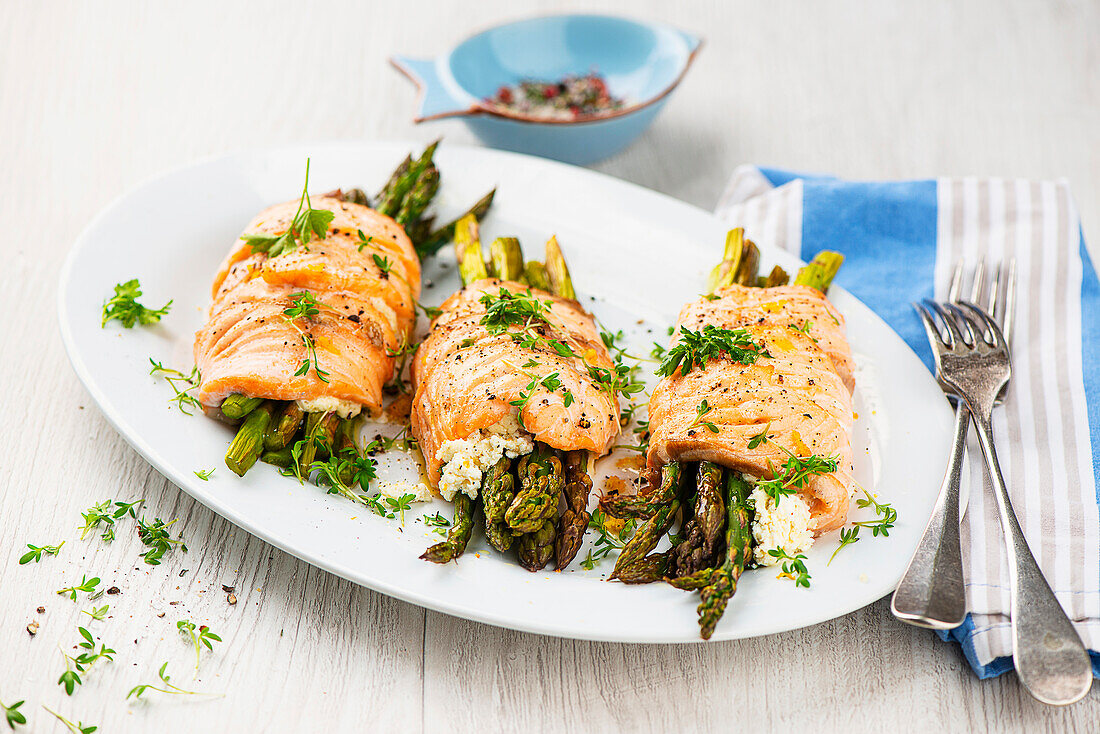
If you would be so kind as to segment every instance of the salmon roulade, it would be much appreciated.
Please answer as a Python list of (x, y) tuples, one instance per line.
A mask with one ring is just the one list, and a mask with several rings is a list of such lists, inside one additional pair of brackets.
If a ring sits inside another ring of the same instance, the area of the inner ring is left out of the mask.
[(255, 249), (251, 243), (262, 237), (281, 237), (288, 231), (300, 204), (295, 201), (274, 205), (257, 216), (238, 239), (215, 277), (208, 321), (195, 335), (195, 360), (202, 376), (198, 398), (205, 406), (218, 407), (230, 395), (295, 402), (306, 412), (330, 409), (347, 418), (365, 409), (376, 415), (382, 409), (382, 385), (392, 377), (396, 354), (411, 336), (420, 289), (420, 264), (412, 244), (405, 231), (390, 218), (341, 197), (323, 196), (312, 199), (311, 207), (333, 215), (322, 236), (275, 256)]
[[(606, 496), (601, 503), (608, 515), (646, 520), (620, 555), (611, 577), (629, 584), (663, 580), (679, 588), (700, 591), (699, 620), (702, 638), (709, 638), (733, 594), (742, 570), (758, 565), (776, 565), (799, 586), (810, 584), (804, 555), (819, 534), (845, 524), (853, 482), (852, 412), (853, 364), (845, 333), (844, 318), (824, 295), (843, 259), (838, 253), (822, 252), (788, 285), (788, 274), (776, 266), (768, 276), (758, 276), (759, 250), (737, 228), (729, 233), (723, 260), (712, 274), (708, 294), (684, 306), (656, 374), (661, 377), (649, 402), (648, 489), (635, 496)], [(658, 544), (678, 520), (681, 526), (666, 550), (656, 552)]]
[[(432, 232), (433, 216), (423, 216), (440, 183), (433, 159), (434, 143), (415, 160), (407, 156), (378, 194), (374, 208), (360, 189), (309, 196), (309, 160), (306, 166), (306, 182), (299, 199), (269, 207), (253, 219), (232, 246), (215, 275), (207, 321), (194, 337), (194, 357), (200, 376), (196, 397), (208, 415), (240, 425), (226, 456), (226, 465), (241, 477), (260, 459), (304, 481), (314, 474), (334, 492), (357, 502), (367, 502), (353, 487), (365, 492), (375, 475), (373, 461), (357, 447), (353, 422), (360, 414), (378, 416), (382, 411), (387, 384), (393, 381), (411, 348), (421, 281), (419, 253), (451, 239), (452, 224)], [(492, 193), (476, 205), (476, 216), (484, 216), (491, 203)]]
[[(502, 552), (515, 547), (520, 564), (529, 570), (542, 569), (554, 555), (558, 568), (564, 568), (576, 554), (588, 521), (589, 459), (607, 453), (619, 433), (619, 394), (624, 391), (624, 368), (612, 359), (592, 316), (577, 303), (569, 274), (556, 239), (548, 242), (546, 263), (524, 263), (518, 241), (505, 237), (493, 242), (491, 261), (486, 265), (473, 219), (460, 221), (455, 241), (464, 288), (443, 302), (411, 365), (414, 390), (410, 427), (419, 444), (433, 488), (455, 505), (456, 519), (448, 539), (427, 550), (425, 559), (441, 563), (460, 556), (468, 540), (476, 506), (483, 507), (488, 542)], [(565, 493), (566, 514), (558, 516), (561, 494)]]

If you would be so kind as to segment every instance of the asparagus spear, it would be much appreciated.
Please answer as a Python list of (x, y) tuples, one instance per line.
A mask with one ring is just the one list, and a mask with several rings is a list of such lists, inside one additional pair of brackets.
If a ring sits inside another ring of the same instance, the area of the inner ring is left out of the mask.
[(736, 282), (741, 285), (751, 287), (757, 285), (757, 274), (759, 269), (760, 259), (759, 249), (751, 240), (745, 239), (743, 245), (742, 253), (737, 274)]
[(723, 468), (718, 464), (704, 461), (699, 464), (697, 479), (697, 490), (695, 496), (693, 517), (685, 540), (676, 547), (674, 576), (688, 576), (702, 569), (711, 567), (717, 551), (718, 542), (725, 524), (725, 509), (723, 495)]
[(305, 441), (298, 460), (299, 470), (304, 469), (307, 474), (311, 465), (320, 453), (327, 452), (332, 443), (339, 420), (335, 413), (330, 412), (326, 413), (311, 413), (306, 416)]
[(411, 224), (418, 220), (438, 191), (440, 180), (438, 169), (433, 165), (429, 165), (421, 174), (405, 198), (395, 218), (396, 222), (406, 228)]
[(524, 269), (523, 254), (518, 239), (511, 237), (500, 237), (493, 241), (490, 248), (493, 275), (503, 280), (516, 281), (523, 277)]
[(556, 524), (553, 519), (546, 519), (535, 531), (518, 536), (517, 555), (519, 563), (524, 569), (533, 572), (543, 569), (554, 554), (555, 538), (557, 534)]
[(466, 215), (458, 224), (455, 234), (455, 248), (462, 284), (465, 286), (489, 276), (483, 259), (477, 219), (470, 215)]
[(294, 437), (297, 433), (303, 421), (305, 414), (295, 401), (288, 401), (277, 416), (269, 425), (264, 435), (264, 448), (269, 451), (279, 450), (289, 446)]
[(263, 398), (259, 398), (247, 397), (242, 394), (234, 393), (225, 398), (220, 407), (222, 412), (225, 417), (235, 420), (243, 418), (265, 401)]
[(845, 258), (839, 253), (825, 250), (818, 253), (808, 265), (800, 269), (794, 281), (794, 285), (804, 285), (816, 288), (823, 293), (827, 293), (829, 287)]
[(377, 195), (376, 199), (380, 204), (386, 200), (394, 189), (399, 181), (408, 171), (412, 164), (412, 160), (411, 155), (407, 155), (404, 159), (393, 172), (386, 183)]
[(551, 291), (551, 285), (547, 271), (545, 267), (541, 262), (535, 261), (527, 261), (524, 267), (524, 277), (530, 287), (535, 288), (549, 292)]
[(405, 199), (422, 174), (432, 163), (432, 158), (440, 141), (437, 140), (428, 146), (422, 153), (420, 157), (411, 163), (408, 167), (397, 179), (382, 198), (376, 210), (385, 215), (393, 217), (398, 214)]
[(503, 457), (484, 475), (481, 491), (481, 495), (485, 519), (485, 529), (487, 538), (492, 546), (503, 552), (510, 548), (514, 537), (504, 520), (505, 513), (515, 496), (514, 484), (515, 480), (511, 470), (511, 459)]
[(709, 583), (701, 589), (701, 601), (698, 607), (700, 629), (703, 640), (710, 638), (730, 599), (735, 592), (740, 575), (752, 557), (751, 515), (748, 506), (748, 498), (751, 488), (749, 483), (743, 479), (739, 472), (729, 471), (726, 480), (727, 528), (726, 533), (726, 549), (721, 567), (715, 570)]
[(789, 282), (789, 276), (783, 268), (776, 264), (768, 275), (762, 279), (761, 287), (773, 287), (785, 285)]
[(455, 511), (454, 519), (448, 532), (447, 539), (431, 546), (422, 554), (421, 559), (441, 564), (446, 563), (461, 556), (465, 550), (472, 532), (474, 521), (475, 501), (463, 492), (457, 492), (453, 499)]
[(559, 570), (565, 568), (575, 557), (582, 543), (584, 533), (590, 520), (590, 514), (587, 510), (588, 502), (592, 487), (592, 481), (587, 471), (588, 451), (565, 451), (563, 465), (565, 481), (564, 490), (567, 508), (560, 520), (560, 527), (555, 543), (555, 556), (556, 566)]
[(490, 209), (495, 193), (494, 188), (479, 200), (465, 213), (460, 217), (438, 229), (430, 232), (425, 239), (417, 244), (418, 255), (422, 258), (436, 252), (444, 245), (454, 239), (458, 222), (465, 216), (473, 215), (477, 221), (483, 219)]
[(660, 553), (650, 553), (640, 560), (619, 571), (615, 578), (624, 584), (646, 584), (658, 581), (665, 577), (674, 552), (674, 547)]
[(551, 292), (563, 298), (576, 299), (576, 295), (568, 267), (555, 236), (552, 236), (546, 244), (545, 249), (545, 267), (551, 286)]
[(408, 224), (405, 228), (407, 234), (417, 248), (428, 237), (435, 220), (435, 216), (431, 215), (417, 220)]
[(226, 465), (237, 474), (243, 477), (248, 470), (252, 467), (262, 452), (264, 433), (274, 413), (274, 405), (269, 401), (261, 401), (261, 405), (252, 410), (245, 419), (230, 445), (225, 457)]
[(682, 465), (678, 462), (672, 462), (664, 466), (660, 486), (648, 495), (618, 496), (601, 500), (601, 509), (610, 516), (622, 518), (649, 518), (662, 507), (677, 497), (683, 473)]
[(708, 293), (714, 294), (719, 288), (733, 284), (736, 280), (740, 267), (744, 238), (744, 229), (739, 227), (730, 230), (727, 234), (722, 260), (712, 270), (708, 279)]
[(343, 197), (345, 201), (369, 207), (370, 205), (370, 200), (366, 193), (360, 188), (355, 187), (343, 193)]
[(639, 528), (623, 549), (609, 578), (621, 580), (625, 583), (639, 583), (653, 580), (653, 565), (656, 559), (648, 555), (655, 547), (670, 527), (681, 505), (677, 498), (668, 504), (663, 506)]
[(555, 517), (558, 509), (559, 497), (564, 484), (561, 462), (557, 457), (537, 448), (536, 451), (522, 458), (518, 466), (520, 489), (505, 513), (505, 521), (514, 534), (531, 533), (540, 529), (544, 521)]
[(265, 450), (260, 457), (260, 461), (272, 465), (282, 468), (289, 468), (293, 462), (293, 458), (290, 447), (287, 447), (276, 450)]

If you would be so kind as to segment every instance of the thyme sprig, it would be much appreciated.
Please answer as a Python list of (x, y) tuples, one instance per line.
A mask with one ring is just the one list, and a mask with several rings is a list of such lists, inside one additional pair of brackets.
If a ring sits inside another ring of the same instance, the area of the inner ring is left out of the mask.
[(190, 391), (198, 388), (201, 382), (201, 375), (196, 365), (187, 375), (176, 369), (164, 367), (163, 364), (149, 358), (152, 368), (149, 375), (162, 376), (169, 384), (175, 394), (167, 401), (176, 403), (178, 408), (186, 415), (193, 415), (192, 409), (201, 410), (202, 406), (198, 399), (191, 395)]
[(877, 516), (875, 520), (853, 522), (851, 528), (840, 530), (840, 544), (830, 558), (829, 564), (841, 549), (858, 541), (860, 528), (870, 528), (874, 537), (888, 537), (890, 531), (897, 522), (897, 512), (890, 504), (878, 502), (866, 489), (861, 487), (864, 497), (856, 499), (857, 508), (873, 508)]
[(33, 560), (36, 563), (40, 562), (43, 554), (52, 556), (56, 556), (66, 541), (62, 541), (61, 543), (55, 546), (36, 546), (32, 544), (27, 544), (29, 551), (21, 556), (19, 560), (19, 565), (24, 565)]
[(689, 431), (696, 426), (700, 425), (704, 427), (712, 433), (718, 433), (719, 429), (713, 422), (704, 420), (705, 417), (713, 411), (713, 406), (709, 405), (707, 400), (703, 399), (696, 409), (696, 418), (688, 427)]
[(782, 575), (792, 579), (797, 587), (809, 588), (811, 577), (804, 562), (807, 558), (804, 554), (790, 555), (782, 548), (777, 548), (768, 550), (768, 555), (778, 560), (783, 561), (782, 566)]
[(100, 578), (96, 577), (88, 578), (84, 574), (80, 583), (75, 585), (58, 590), (56, 593), (60, 595), (68, 595), (72, 601), (76, 601), (77, 596), (77, 592), (82, 592), (90, 594), (94, 592), (96, 587), (100, 582)]
[(158, 672), (158, 676), (162, 684), (162, 687), (155, 684), (141, 684), (135, 687), (127, 694), (126, 699), (133, 697), (136, 699), (141, 697), (147, 690), (151, 690), (167, 694), (180, 695), (201, 695), (199, 692), (191, 691), (180, 688), (171, 682), (170, 677), (166, 671), (168, 662), (164, 662)]
[(748, 446), (749, 450), (755, 449), (762, 443), (769, 443), (781, 449), (788, 457), (778, 469), (769, 458), (768, 465), (772, 479), (760, 479), (756, 485), (765, 492), (777, 506), (782, 497), (792, 495), (803, 489), (807, 489), (810, 477), (832, 473), (837, 471), (839, 463), (837, 458), (813, 454), (803, 457), (799, 457), (785, 447), (772, 441), (768, 436), (771, 424), (769, 422), (762, 432), (751, 437)]
[(202, 647), (204, 646), (211, 651), (213, 650), (213, 642), (222, 642), (221, 638), (205, 625), (197, 626), (190, 619), (185, 619), (177, 622), (177, 627), (180, 634), (186, 638), (189, 638), (195, 650), (195, 670), (197, 671), (199, 667), (200, 657)]
[(159, 565), (164, 554), (177, 545), (185, 554), (188, 549), (182, 538), (182, 533), (178, 539), (170, 536), (168, 528), (177, 522), (178, 518), (165, 523), (159, 518), (155, 518), (154, 522), (146, 523), (142, 517), (138, 521), (138, 536), (142, 543), (150, 549), (140, 555), (148, 565)]
[(753, 364), (761, 357), (770, 357), (769, 352), (755, 342), (751, 333), (745, 329), (727, 329), (708, 324), (699, 332), (681, 327), (679, 342), (665, 353), (656, 373), (659, 376), (672, 376), (678, 369), (681, 375), (689, 374), (697, 365), (700, 369), (709, 361), (725, 358), (747, 365)]
[(314, 373), (319, 380), (326, 383), (330, 382), (329, 377), (330, 373), (320, 367), (316, 351), (316, 343), (311, 333), (301, 328), (297, 323), (300, 318), (309, 321), (320, 313), (319, 307), (326, 305), (319, 301), (308, 291), (303, 291), (290, 296), (293, 305), (283, 310), (284, 319), (296, 330), (306, 351), (306, 355), (294, 375), (301, 376), (308, 374), (312, 366)]
[(633, 535), (637, 525), (637, 521), (633, 519), (622, 520), (610, 518), (598, 508), (593, 511), (589, 521), (589, 528), (597, 531), (598, 535), (593, 547), (589, 550), (585, 559), (581, 561), (581, 566), (587, 570), (591, 570), (613, 550), (622, 550)]

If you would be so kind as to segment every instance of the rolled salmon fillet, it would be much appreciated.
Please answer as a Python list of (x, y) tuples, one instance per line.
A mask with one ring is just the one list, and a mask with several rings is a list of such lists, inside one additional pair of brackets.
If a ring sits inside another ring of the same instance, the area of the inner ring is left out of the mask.
[[(460, 444), (486, 443), (485, 450), (515, 457), (531, 451), (533, 440), (564, 451), (587, 450), (598, 456), (608, 451), (619, 432), (619, 404), (611, 382), (599, 377), (614, 371), (614, 364), (592, 318), (575, 300), (563, 298), (514, 282), (488, 278), (475, 281), (446, 300), (411, 364), (414, 393), (410, 426), (421, 447), (432, 486), (449, 500), (461, 483), (444, 469)], [(529, 321), (525, 339), (520, 325), (496, 330), (486, 323), (487, 305), (502, 297), (536, 300), (540, 314)], [(476, 482), (469, 483), (476, 494)]]
[[(365, 409), (374, 415), (382, 411), (383, 385), (393, 377), (395, 356), (411, 337), (415, 322), (415, 305), (420, 292), (420, 264), (413, 246), (403, 228), (379, 212), (334, 195), (312, 197), (312, 209), (330, 211), (334, 215), (324, 235), (274, 257), (255, 249), (245, 237), (256, 235), (280, 236), (288, 231), (300, 204), (297, 200), (269, 207), (253, 219), (232, 247), (215, 276), (207, 323), (195, 334), (194, 357), (202, 377), (197, 399), (208, 408), (215, 408), (233, 392), (250, 397), (299, 402), (307, 412), (335, 411), (347, 417)], [(304, 300), (315, 305), (302, 315), (288, 317), (286, 313)]]
[[(651, 437), (647, 457), (648, 466), (655, 469), (673, 461), (711, 461), (762, 479), (771, 479), (792, 453), (797, 458), (815, 455), (837, 459), (837, 471), (809, 477), (806, 487), (798, 491), (810, 510), (810, 529), (817, 535), (845, 524), (853, 481), (852, 410), (853, 365), (842, 316), (819, 289), (799, 285), (761, 288), (732, 285), (684, 306), (679, 315), (672, 346), (682, 339), (684, 330), (701, 331), (707, 326), (746, 330), (764, 356), (747, 365), (723, 355), (685, 373), (680, 368), (658, 382), (649, 404)], [(714, 430), (700, 422), (698, 410), (704, 399), (710, 409), (703, 418)], [(766, 441), (752, 440), (766, 431)]]

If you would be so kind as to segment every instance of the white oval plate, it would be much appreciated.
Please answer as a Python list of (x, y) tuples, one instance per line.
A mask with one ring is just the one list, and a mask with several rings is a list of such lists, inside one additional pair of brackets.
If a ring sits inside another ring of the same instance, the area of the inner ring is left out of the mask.
[[(222, 464), (232, 429), (199, 415), (187, 416), (165, 401), (172, 393), (162, 379), (149, 376), (149, 357), (189, 371), (192, 335), (202, 324), (214, 271), (239, 231), (262, 207), (299, 196), (306, 156), (312, 156), (310, 189), (315, 192), (357, 185), (374, 192), (413, 145), (348, 143), (314, 145), (220, 157), (174, 171), (130, 191), (102, 212), (78, 239), (61, 274), (59, 312), (62, 335), (74, 369), (109, 421), (153, 466), (196, 499), (254, 535), (314, 565), (380, 592), (449, 614), (514, 629), (566, 637), (629, 642), (697, 642), (696, 596), (659, 584), (631, 587), (603, 581), (615, 560), (610, 556), (589, 572), (579, 566), (594, 538), (591, 531), (571, 571), (528, 573), (490, 549), (478, 532), (459, 562), (437, 567), (417, 558), (437, 538), (416, 518), (451, 507), (439, 500), (407, 513), (403, 526), (309, 484), (303, 486), (260, 463), (242, 480)], [(569, 261), (580, 298), (611, 330), (625, 330), (634, 353), (648, 354), (652, 341), (667, 342), (666, 329), (684, 302), (698, 295), (721, 252), (726, 227), (710, 214), (670, 198), (590, 171), (518, 154), (443, 145), (435, 157), (445, 183), (435, 208), (450, 216), (496, 185), (497, 200), (483, 227), (484, 236), (517, 235), (535, 258), (548, 235), (556, 233)], [(865, 537), (827, 563), (838, 543), (836, 531), (821, 538), (809, 554), (812, 588), (798, 588), (769, 569), (747, 572), (713, 639), (733, 639), (804, 627), (856, 610), (886, 595), (895, 587), (931, 511), (948, 452), (951, 423), (948, 405), (925, 366), (887, 325), (848, 293), (834, 288), (830, 297), (847, 318), (850, 340), (860, 366), (855, 443), (858, 481), (898, 510), (898, 523), (888, 538)], [(114, 283), (140, 277), (146, 304), (156, 307), (173, 298), (172, 311), (159, 326), (123, 330), (116, 323), (100, 328), (100, 310)], [(425, 264), (425, 303), (436, 304), (459, 286), (448, 248)], [(761, 262), (794, 270), (799, 262), (782, 252), (765, 247)], [(388, 470), (416, 480), (415, 469), (397, 464)], [(200, 481), (194, 471), (218, 467), (210, 481)], [(868, 510), (853, 509), (852, 519), (870, 519)]]

